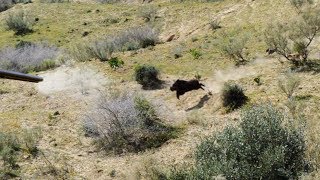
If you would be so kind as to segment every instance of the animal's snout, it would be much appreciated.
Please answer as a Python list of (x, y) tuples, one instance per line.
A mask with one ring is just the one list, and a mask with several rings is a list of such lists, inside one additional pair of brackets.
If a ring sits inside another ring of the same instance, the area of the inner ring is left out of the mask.
[(173, 91), (176, 89), (172, 86), (171, 88), (170, 86), (170, 90)]

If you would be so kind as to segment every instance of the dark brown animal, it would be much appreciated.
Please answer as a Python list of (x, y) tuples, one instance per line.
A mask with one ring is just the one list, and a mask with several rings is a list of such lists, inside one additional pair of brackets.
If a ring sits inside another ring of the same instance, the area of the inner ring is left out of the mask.
[(178, 100), (180, 98), (178, 97), (184, 94), (189, 91), (201, 89), (205, 90), (201, 87), (205, 85), (201, 83), (197, 80), (189, 80), (191, 81), (179, 80), (179, 79), (175, 81), (175, 82), (170, 88), (171, 91), (176, 91), (176, 96)]

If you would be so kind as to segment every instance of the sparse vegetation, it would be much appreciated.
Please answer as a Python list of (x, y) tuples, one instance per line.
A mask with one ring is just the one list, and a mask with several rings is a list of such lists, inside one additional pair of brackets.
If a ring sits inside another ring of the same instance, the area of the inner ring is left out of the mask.
[(53, 68), (57, 66), (56, 60), (60, 54), (60, 52), (58, 48), (54, 46), (49, 45), (45, 43), (40, 43), (34, 44), (24, 43), (24, 45), (18, 45), (17, 48), (7, 47), (1, 50), (0, 51), (0, 68), (3, 69), (21, 72), (25, 73), (35, 71), (41, 71)]
[(142, 85), (142, 88), (146, 89), (150, 89), (159, 88), (161, 85), (162, 84), (161, 79), (160, 81), (158, 77), (159, 75), (159, 71), (156, 67), (148, 65), (140, 65), (135, 68), (135, 79), (138, 83)]
[(39, 140), (40, 136), (38, 136), (34, 135), (40, 132), (34, 129), (29, 129), (31, 130), (26, 130), (19, 136), (14, 135), (10, 133), (6, 133), (0, 132), (0, 162), (2, 165), (0, 168), (0, 178), (3, 179), (7, 179), (12, 178), (19, 177), (20, 169), (19, 171), (20, 166), (18, 164), (22, 151), (24, 151), (29, 154), (33, 156), (36, 156), (38, 151), (37, 146), (37, 141)]
[(237, 84), (233, 84), (225, 83), (222, 92), (222, 99), (223, 105), (228, 111), (237, 109), (238, 108), (245, 104), (248, 100), (248, 98), (244, 93), (243, 89), (238, 85)]
[(153, 6), (147, 5), (149, 6), (144, 6), (140, 9), (139, 14), (140, 17), (144, 19), (145, 22), (151, 22), (155, 20), (157, 14), (157, 10), (155, 6)]
[(249, 53), (246, 48), (246, 45), (249, 39), (247, 34), (239, 34), (239, 32), (235, 30), (230, 33), (222, 33), (222, 40), (219, 41), (219, 46), (221, 53), (234, 60), (237, 66), (246, 64), (249, 60)]
[(283, 78), (279, 79), (278, 84), (278, 85), (282, 91), (282, 92), (286, 94), (287, 98), (290, 99), (295, 91), (297, 90), (300, 84), (300, 79), (295, 75), (291, 73), (287, 73)]
[(30, 0), (0, 0), (0, 12), (4, 11), (10, 8), (15, 4), (19, 3), (23, 3), (25, 4), (33, 2)]
[(88, 116), (86, 118), (84, 122), (84, 127), (86, 134), (96, 139), (96, 144), (102, 149), (106, 150), (107, 152), (111, 151), (116, 154), (120, 154), (126, 152), (137, 152), (145, 150), (145, 149), (158, 147), (169, 139), (176, 137), (177, 133), (177, 129), (162, 123), (158, 117), (154, 108), (146, 99), (139, 97), (135, 97), (132, 95), (124, 95), (112, 99), (102, 98), (101, 104), (100, 102), (97, 108)]
[(213, 179), (219, 175), (221, 175), (227, 179), (297, 179), (302, 173), (307, 163), (305, 156), (306, 147), (303, 130), (289, 125), (284, 125), (285, 121), (285, 116), (278, 110), (270, 104), (258, 105), (244, 111), (241, 116), (242, 120), (239, 128), (233, 127), (228, 127), (221, 133), (208, 138), (199, 145), (195, 153), (196, 163), (191, 169), (174, 170), (169, 179)]
[(308, 59), (310, 51), (310, 46), (318, 35), (320, 31), (320, 19), (318, 15), (320, 11), (319, 9), (308, 9), (304, 11), (300, 8), (305, 1), (303, 0), (291, 0), (292, 4), (299, 10), (297, 17), (292, 21), (288, 23), (284, 24), (277, 23), (269, 26), (265, 33), (265, 37), (267, 45), (271, 48), (276, 50), (276, 53), (282, 56), (288, 60), (292, 64), (294, 68), (298, 68), (304, 66), (309, 66)]
[(21, 10), (15, 13), (10, 13), (6, 19), (5, 20), (6, 25), (8, 30), (12, 30), (14, 31), (16, 35), (25, 35), (25, 34), (33, 32), (33, 29), (32, 29), (34, 22), (32, 19), (25, 11)]

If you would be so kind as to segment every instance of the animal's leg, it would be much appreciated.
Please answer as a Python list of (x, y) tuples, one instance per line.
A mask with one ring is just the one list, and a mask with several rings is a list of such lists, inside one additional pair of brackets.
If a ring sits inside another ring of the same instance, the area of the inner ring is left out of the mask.
[(179, 99), (179, 94), (177, 90), (176, 95), (177, 99)]
[(200, 88), (203, 90), (205, 90), (202, 86), (206, 87), (205, 86), (205, 85), (201, 83), (200, 84)]

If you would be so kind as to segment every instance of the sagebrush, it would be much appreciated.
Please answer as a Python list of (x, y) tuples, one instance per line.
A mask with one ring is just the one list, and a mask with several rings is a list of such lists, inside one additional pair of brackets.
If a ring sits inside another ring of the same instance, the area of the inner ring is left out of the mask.
[(96, 146), (108, 152), (112, 152), (116, 154), (120, 154), (126, 152), (137, 152), (145, 150), (145, 149), (158, 147), (168, 140), (177, 136), (177, 129), (161, 122), (157, 115), (154, 107), (144, 98), (131, 95), (122, 95), (118, 97), (109, 99), (104, 97), (98, 105), (84, 120), (84, 128), (87, 135), (95, 138)]
[(227, 179), (297, 179), (304, 171), (308, 163), (305, 158), (306, 146), (304, 138), (304, 133), (302, 128), (295, 128), (287, 124), (283, 113), (278, 110), (271, 104), (261, 104), (248, 109), (242, 113), (240, 127), (228, 127), (221, 133), (210, 137), (203, 141), (197, 148), (195, 155), (196, 160), (195, 165), (188, 169), (174, 169), (168, 179), (213, 179), (218, 176), (221, 175)]
[(14, 31), (16, 35), (25, 35), (25, 34), (33, 32), (33, 30), (32, 28), (34, 24), (34, 20), (28, 15), (28, 13), (22, 10), (20, 10), (14, 13), (10, 13), (6, 19), (5, 18), (5, 23), (6, 25), (8, 30), (12, 30)]
[(0, 50), (0, 68), (2, 69), (21, 72), (24, 73), (35, 71), (40, 71), (49, 69), (57, 66), (56, 60), (62, 52), (56, 47), (45, 43), (29, 43), (23, 42), (25, 43), (19, 43), (16, 48), (12, 47), (7, 47)]

